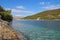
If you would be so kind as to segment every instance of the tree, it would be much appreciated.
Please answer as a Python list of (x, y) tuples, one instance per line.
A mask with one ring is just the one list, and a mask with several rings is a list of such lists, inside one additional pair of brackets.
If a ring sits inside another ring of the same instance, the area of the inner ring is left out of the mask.
[(5, 10), (1, 7), (3, 6), (0, 6), (0, 12), (3, 11)]
[(0, 5), (0, 11), (1, 19), (5, 20), (6, 21), (12, 21), (13, 18), (11, 14), (11, 10), (4, 10)]

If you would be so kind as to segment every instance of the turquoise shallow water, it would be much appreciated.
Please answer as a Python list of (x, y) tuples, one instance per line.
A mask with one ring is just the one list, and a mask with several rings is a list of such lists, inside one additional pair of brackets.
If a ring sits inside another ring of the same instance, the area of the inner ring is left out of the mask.
[(34, 20), (36, 21), (32, 20), (13, 20), (11, 25), (13, 29), (17, 31), (18, 32), (20, 32), (24, 34), (28, 39), (29, 40), (60, 40), (60, 21), (38, 21)]

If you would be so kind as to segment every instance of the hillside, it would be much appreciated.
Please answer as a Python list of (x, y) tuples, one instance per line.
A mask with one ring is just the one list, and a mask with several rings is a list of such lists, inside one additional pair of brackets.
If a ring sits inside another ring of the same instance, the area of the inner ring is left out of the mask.
[(56, 20), (60, 19), (60, 9), (56, 9), (54, 10), (50, 10), (38, 13), (37, 14), (25, 17), (22, 19), (28, 19), (37, 20), (35, 19), (39, 20), (37, 19), (42, 20)]

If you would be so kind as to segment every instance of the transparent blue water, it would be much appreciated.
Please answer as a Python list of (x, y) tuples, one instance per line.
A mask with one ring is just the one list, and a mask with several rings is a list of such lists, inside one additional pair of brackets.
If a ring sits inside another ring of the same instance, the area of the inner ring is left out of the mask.
[(38, 21), (34, 20), (36, 21), (32, 20), (13, 20), (11, 25), (13, 29), (17, 31), (18, 32), (20, 32), (24, 34), (28, 39), (29, 40), (60, 40), (60, 21)]

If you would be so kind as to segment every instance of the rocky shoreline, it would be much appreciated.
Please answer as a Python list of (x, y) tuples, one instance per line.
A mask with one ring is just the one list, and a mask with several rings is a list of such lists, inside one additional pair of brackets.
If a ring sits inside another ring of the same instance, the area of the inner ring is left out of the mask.
[(28, 39), (24, 37), (21, 33), (19, 34), (11, 28), (9, 27), (8, 22), (2, 20), (1, 22), (0, 20), (0, 40), (26, 40)]

